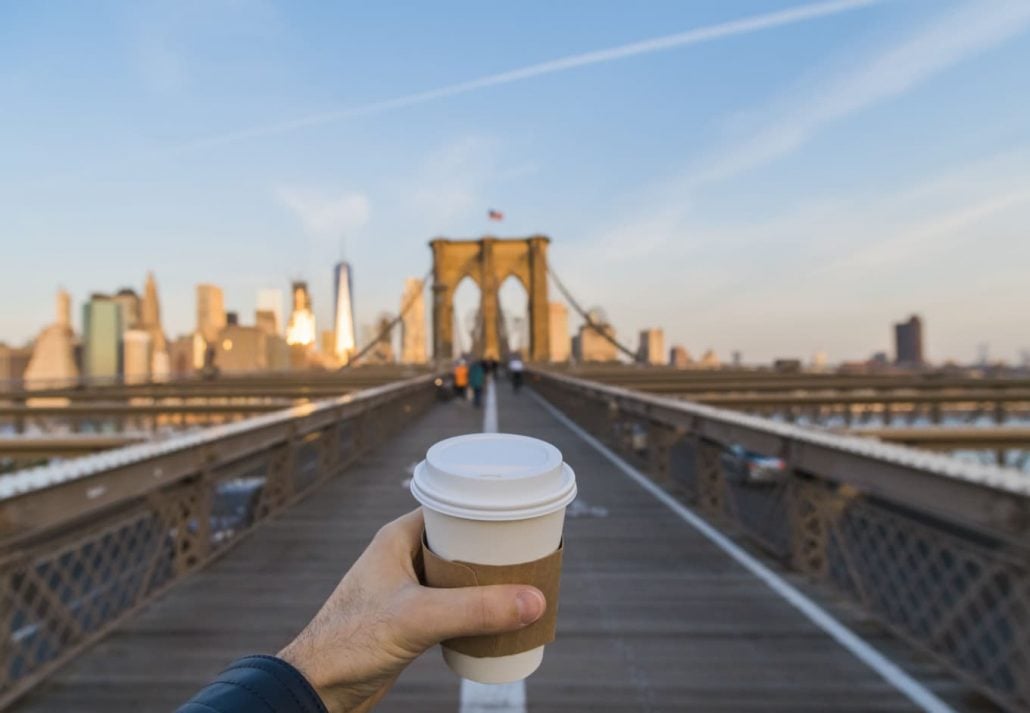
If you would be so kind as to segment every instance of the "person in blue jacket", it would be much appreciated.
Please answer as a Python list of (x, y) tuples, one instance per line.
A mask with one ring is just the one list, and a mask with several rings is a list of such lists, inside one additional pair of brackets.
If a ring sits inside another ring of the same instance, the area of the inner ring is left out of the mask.
[(420, 508), (382, 527), (305, 629), (275, 656), (255, 655), (238, 659), (179, 709), (176, 713), (339, 713), (371, 710), (383, 697), (406, 666), (420, 654), (440, 642), (454, 637), (508, 632), (523, 628), (540, 618), (547, 604), (541, 591), (529, 585), (500, 585), (447, 589), (422, 587), (418, 574), (423, 518)]
[(469, 369), (469, 385), (473, 391), (473, 398), (475, 407), (479, 408), (482, 403), (482, 396), (485, 380), (485, 368), (482, 360), (476, 360)]

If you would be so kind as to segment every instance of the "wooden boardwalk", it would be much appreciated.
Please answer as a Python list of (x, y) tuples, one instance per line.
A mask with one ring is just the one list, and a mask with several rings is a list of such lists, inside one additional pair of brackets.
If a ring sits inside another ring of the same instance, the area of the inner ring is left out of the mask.
[[(549, 647), (542, 667), (527, 683), (528, 712), (560, 711), (909, 711), (915, 708), (894, 689), (721, 552), (526, 395), (513, 396), (503, 387), (500, 392), (499, 430), (534, 435), (554, 443), (577, 472), (581, 496), (568, 521), (558, 640)], [(172, 590), (12, 708), (20, 713), (67, 712), (171, 711), (234, 658), (247, 653), (274, 653), (304, 625), (381, 524), (415, 506), (404, 484), (412, 466), (437, 439), (482, 429), (482, 413), (463, 403), (440, 404), (384, 447), (256, 531), (225, 556)], [(459, 711), (459, 683), (433, 650), (410, 666), (378, 711)]]

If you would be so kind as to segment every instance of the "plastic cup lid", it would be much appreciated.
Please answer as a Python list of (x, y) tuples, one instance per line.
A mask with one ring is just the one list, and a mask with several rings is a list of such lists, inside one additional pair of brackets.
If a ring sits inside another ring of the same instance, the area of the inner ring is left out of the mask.
[(412, 494), (423, 505), (441, 513), (465, 519), (482, 520), (516, 520), (542, 516), (567, 506), (576, 496), (575, 476), (571, 468), (563, 462), (561, 451), (544, 441), (522, 435), (489, 433), (459, 436), (440, 441), (429, 449), (425, 459), (416, 467), (411, 483)]

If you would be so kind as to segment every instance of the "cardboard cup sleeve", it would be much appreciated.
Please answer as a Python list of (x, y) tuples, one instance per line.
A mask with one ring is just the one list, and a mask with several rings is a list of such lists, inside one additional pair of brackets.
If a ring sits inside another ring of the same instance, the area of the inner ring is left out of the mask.
[(497, 635), (461, 637), (444, 641), (443, 645), (457, 652), (478, 658), (505, 656), (524, 652), (552, 642), (555, 637), (563, 547), (563, 541), (555, 552), (541, 559), (520, 564), (497, 566), (445, 560), (439, 557), (430, 550), (423, 532), (421, 552), (425, 584), (432, 587), (451, 588), (499, 584), (529, 584), (541, 590), (548, 602), (544, 616), (532, 624), (518, 631)]

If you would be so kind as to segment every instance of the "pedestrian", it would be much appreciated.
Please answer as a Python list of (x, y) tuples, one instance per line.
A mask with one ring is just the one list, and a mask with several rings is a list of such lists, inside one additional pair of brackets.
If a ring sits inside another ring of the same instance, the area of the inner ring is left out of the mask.
[(517, 394), (522, 386), (524, 365), (518, 353), (515, 353), (509, 362), (508, 368), (512, 383), (513, 391)]
[(469, 370), (467, 365), (464, 360), (459, 360), (455, 365), (453, 374), (455, 394), (460, 398), (465, 398), (468, 384)]
[(474, 362), (469, 370), (468, 380), (473, 392), (473, 398), (475, 407), (479, 408), (481, 405), (482, 392), (485, 380), (485, 368), (482, 360), (478, 360)]

